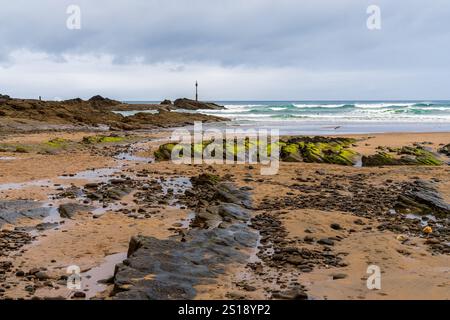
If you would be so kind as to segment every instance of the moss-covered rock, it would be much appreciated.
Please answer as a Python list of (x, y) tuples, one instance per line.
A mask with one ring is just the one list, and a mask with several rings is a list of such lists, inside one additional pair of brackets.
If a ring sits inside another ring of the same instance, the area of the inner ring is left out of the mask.
[[(299, 137), (266, 144), (266, 155), (270, 157), (276, 146), (279, 151), (281, 161), (290, 162), (303, 162), (324, 163), (344, 165), (353, 165), (358, 160), (359, 154), (349, 148), (356, 140), (348, 138), (308, 137)], [(258, 152), (262, 142), (258, 141), (254, 142), (247, 139), (243, 143), (235, 141), (234, 142), (224, 142), (223, 148), (224, 158), (234, 158), (234, 160), (242, 160), (242, 155), (248, 155), (250, 149), (255, 148), (257, 153), (257, 159), (259, 160), (264, 156)], [(155, 153), (156, 160), (170, 160), (172, 151), (177, 144), (175, 143), (169, 143), (160, 146)], [(206, 141), (201, 143), (196, 143), (191, 145), (192, 155), (197, 154), (202, 154), (205, 149), (212, 141)]]
[(292, 144), (286, 144), (281, 147), (281, 157), (283, 161), (288, 162), (302, 162), (303, 158), (300, 151), (299, 145), (294, 143), (290, 143)]
[(358, 153), (357, 153), (349, 148), (356, 140), (349, 138), (310, 137), (300, 137), (287, 140), (287, 147), (284, 147), (282, 151), (282, 160), (286, 162), (286, 155), (290, 159), (299, 155), (304, 162), (317, 163), (323, 163), (343, 165), (353, 165), (358, 160)]
[(126, 139), (124, 137), (114, 136), (109, 136), (98, 135), (94, 136), (89, 136), (83, 137), (83, 138), (82, 142), (86, 144), (90, 144), (109, 143), (117, 143), (122, 142)]
[(166, 161), (171, 159), (171, 155), (173, 150), (178, 144), (174, 143), (168, 143), (160, 146), (154, 153), (155, 159), (159, 161)]
[(396, 165), (423, 165), (436, 166), (444, 164), (433, 152), (426, 150), (420, 146), (404, 146), (404, 147), (392, 149), (382, 148), (382, 150), (388, 150), (389, 152), (380, 151), (373, 155), (368, 156), (364, 156), (362, 159), (363, 166), (373, 166)]
[(46, 142), (45, 145), (52, 148), (63, 148), (71, 141), (61, 138), (55, 138)]

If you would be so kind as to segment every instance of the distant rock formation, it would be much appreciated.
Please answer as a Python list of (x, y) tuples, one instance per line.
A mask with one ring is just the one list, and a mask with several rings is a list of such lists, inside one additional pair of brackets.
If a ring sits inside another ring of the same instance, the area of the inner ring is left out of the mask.
[(167, 99), (163, 101), (159, 104), (164, 105), (172, 105), (172, 101)]
[(206, 109), (210, 109), (215, 110), (224, 109), (224, 107), (216, 104), (215, 103), (203, 102), (193, 100), (184, 98), (180, 99), (176, 99), (174, 103), (174, 106), (179, 109), (193, 110)]
[(96, 107), (116, 105), (121, 104), (121, 102), (107, 98), (105, 98), (99, 95), (96, 95), (92, 97), (87, 101), (92, 105)]

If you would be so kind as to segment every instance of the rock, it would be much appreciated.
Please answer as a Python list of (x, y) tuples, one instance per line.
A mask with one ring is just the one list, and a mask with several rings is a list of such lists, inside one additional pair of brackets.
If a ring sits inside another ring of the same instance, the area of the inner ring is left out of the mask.
[(159, 104), (164, 105), (172, 105), (172, 101), (167, 99), (163, 101)]
[(444, 164), (443, 162), (437, 158), (433, 152), (426, 150), (421, 146), (406, 146), (397, 149), (391, 148), (387, 151), (378, 151), (376, 154), (368, 156), (363, 156), (362, 159), (363, 166), (373, 166), (396, 165), (430, 165), (435, 166)]
[(25, 274), (25, 272), (21, 270), (18, 270), (15, 275), (18, 277), (23, 277)]
[(348, 277), (348, 275), (343, 273), (338, 273), (336, 274), (332, 274), (332, 279), (335, 280), (344, 279)]
[(46, 273), (42, 271), (38, 271), (38, 272), (33, 275), (39, 280), (42, 281), (49, 279), (49, 277)]
[(294, 265), (298, 265), (303, 264), (305, 260), (302, 257), (298, 256), (290, 256), (285, 260), (289, 263)]
[(88, 189), (95, 189), (99, 187), (99, 184), (97, 183), (87, 183), (84, 187)]
[(333, 246), (334, 245), (334, 241), (331, 239), (327, 238), (323, 238), (319, 240), (316, 242), (323, 245)]
[(329, 226), (333, 229), (336, 230), (341, 230), (342, 228), (339, 224), (335, 223), (333, 223)]
[(178, 99), (174, 101), (174, 104), (175, 108), (182, 109), (190, 110), (209, 109), (217, 110), (224, 109), (224, 107), (213, 103), (201, 102), (184, 98), (182, 99)]
[[(52, 208), (44, 207), (43, 203), (37, 201), (25, 200), (0, 200), (0, 227), (6, 224), (14, 224), (17, 219), (24, 218), (42, 218), (47, 216)], [(8, 229), (12, 229), (9, 226)]]
[(72, 297), (75, 298), (85, 298), (86, 296), (86, 294), (85, 293), (80, 291), (77, 291), (73, 293)]
[(299, 289), (293, 289), (289, 290), (275, 293), (272, 294), (272, 298), (276, 299), (289, 300), (304, 300), (308, 299), (308, 296), (303, 290)]
[(439, 149), (438, 152), (450, 157), (450, 144), (448, 144), (444, 146)]
[(58, 211), (59, 213), (62, 218), (67, 218), (72, 219), (77, 213), (82, 212), (87, 212), (93, 209), (93, 207), (84, 205), (81, 205), (77, 203), (67, 203), (59, 206)]
[(30, 275), (34, 275), (40, 271), (40, 269), (38, 268), (33, 268), (29, 270), (28, 274)]
[(247, 291), (252, 292), (257, 290), (257, 288), (248, 284), (245, 284), (243, 287), (244, 290)]
[(422, 215), (432, 214), (438, 216), (448, 216), (450, 213), (450, 204), (445, 202), (439, 193), (431, 183), (421, 180), (416, 180), (412, 185), (399, 196), (395, 205), (395, 210), (402, 213), (410, 213)]
[(26, 285), (28, 286), (24, 286), (26, 287), (24, 288), (27, 292), (34, 293), (35, 291), (36, 290), (34, 285)]

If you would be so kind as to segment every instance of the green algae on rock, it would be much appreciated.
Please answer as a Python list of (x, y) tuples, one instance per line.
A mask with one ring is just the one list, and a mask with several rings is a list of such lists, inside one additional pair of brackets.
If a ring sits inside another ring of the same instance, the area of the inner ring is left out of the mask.
[(109, 143), (115, 143), (122, 142), (126, 139), (124, 137), (114, 136), (109, 136), (98, 135), (94, 136), (89, 136), (83, 137), (82, 142), (82, 143), (86, 144), (90, 144)]
[(400, 148), (388, 148), (390, 149), (379, 147), (378, 149), (384, 151), (378, 151), (375, 155), (365, 156), (362, 159), (363, 166), (372, 166), (395, 165), (421, 165), (438, 166), (444, 164), (433, 152), (426, 150), (421, 146), (405, 146)]
[(68, 143), (70, 143), (70, 141), (62, 138), (54, 138), (45, 143), (45, 145), (54, 148), (62, 148), (66, 146), (67, 146)]
[[(234, 160), (242, 160), (246, 158), (253, 149), (256, 152), (254, 160), (259, 159), (265, 156), (271, 157), (272, 149), (276, 147), (280, 153), (280, 160), (286, 162), (302, 162), (323, 163), (343, 165), (353, 165), (357, 161), (359, 154), (349, 148), (356, 141), (355, 139), (345, 138), (311, 137), (299, 137), (271, 143), (264, 143), (266, 152), (266, 155), (260, 154), (259, 150), (263, 142), (258, 140), (254, 141), (247, 138), (240, 142), (236, 141), (223, 143), (223, 158), (234, 158)], [(158, 150), (154, 152), (156, 160), (170, 160), (174, 146), (182, 147), (176, 143), (168, 143), (160, 146)], [(212, 141), (206, 141), (199, 143), (191, 144), (191, 155), (197, 154), (202, 154), (208, 146), (212, 144)], [(212, 157), (216, 156), (212, 153)]]

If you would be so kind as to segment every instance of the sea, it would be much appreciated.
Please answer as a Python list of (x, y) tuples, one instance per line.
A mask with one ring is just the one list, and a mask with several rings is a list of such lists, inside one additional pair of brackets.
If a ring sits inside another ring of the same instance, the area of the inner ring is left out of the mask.
[[(177, 110), (177, 112), (195, 112), (223, 117), (230, 120), (223, 124), (215, 124), (206, 126), (248, 129), (248, 128), (277, 129), (284, 135), (305, 134), (348, 134), (398, 132), (450, 132), (450, 101), (438, 100), (434, 101), (212, 101), (226, 107), (222, 110), (199, 110), (195, 111)], [(133, 103), (145, 103), (150, 101), (128, 102)]]

